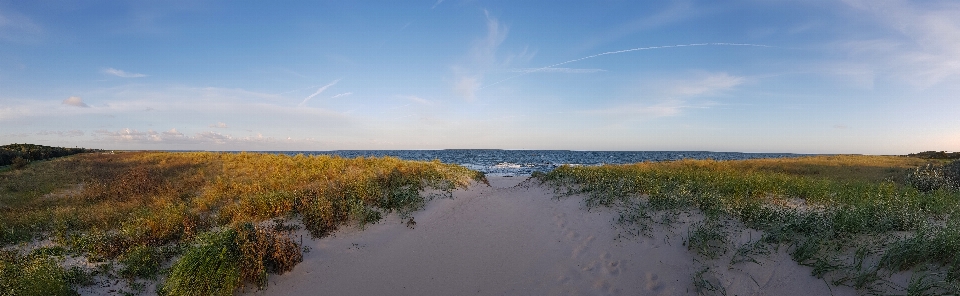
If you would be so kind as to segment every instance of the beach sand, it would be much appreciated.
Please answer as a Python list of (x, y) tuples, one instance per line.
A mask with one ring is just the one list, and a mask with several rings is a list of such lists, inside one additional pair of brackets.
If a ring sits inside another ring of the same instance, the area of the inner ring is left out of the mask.
[[(683, 244), (689, 223), (677, 223), (671, 227), (656, 227), (649, 235), (631, 236), (615, 224), (616, 212), (608, 208), (587, 209), (582, 206), (582, 197), (573, 196), (557, 199), (553, 190), (522, 177), (490, 177), (491, 186), (477, 184), (466, 190), (455, 191), (453, 199), (435, 199), (423, 210), (413, 214), (416, 225), (410, 225), (394, 215), (364, 229), (346, 228), (329, 237), (313, 240), (302, 230), (303, 244), (310, 249), (293, 271), (282, 275), (270, 275), (268, 289), (246, 293), (258, 295), (633, 295), (698, 295), (698, 282), (715, 285), (700, 285), (700, 292), (719, 295), (721, 290), (729, 295), (856, 295), (855, 291), (847, 287), (828, 287), (825, 281), (811, 276), (811, 268), (798, 265), (782, 249), (758, 258), (759, 264), (751, 262), (731, 265), (728, 256), (713, 260), (702, 259)], [(687, 215), (681, 220), (694, 221), (699, 218)]]

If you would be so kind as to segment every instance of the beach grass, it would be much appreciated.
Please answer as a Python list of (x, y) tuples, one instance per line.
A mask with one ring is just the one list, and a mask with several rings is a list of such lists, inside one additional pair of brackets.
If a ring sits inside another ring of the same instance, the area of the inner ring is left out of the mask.
[[(838, 155), (791, 158), (726, 161), (696, 160), (597, 166), (562, 166), (549, 173), (536, 175), (540, 180), (554, 187), (560, 195), (583, 194), (587, 206), (613, 207), (621, 212), (619, 221), (633, 231), (647, 229), (659, 223), (665, 212), (690, 211), (702, 213), (705, 220), (692, 224), (687, 234), (687, 247), (705, 259), (714, 259), (730, 250), (732, 255), (731, 264), (757, 263), (757, 257), (769, 254), (771, 249), (786, 247), (792, 259), (800, 264), (813, 267), (813, 274), (837, 285), (846, 285), (871, 293), (922, 291), (926, 294), (957, 294), (960, 278), (960, 190), (938, 175), (943, 169), (952, 167), (947, 161), (891, 156)], [(734, 246), (723, 236), (733, 228), (723, 226), (727, 220), (763, 233), (763, 238), (749, 244)], [(908, 287), (890, 287), (884, 277), (898, 272), (913, 272), (918, 274)], [(932, 182), (937, 186), (922, 186)]]
[[(281, 273), (289, 270), (299, 261), (301, 249), (289, 236), (290, 228), (281, 221), (297, 220), (316, 237), (324, 236), (349, 223), (362, 225), (380, 220), (393, 211), (405, 217), (422, 206), (431, 197), (422, 193), (432, 188), (442, 197), (475, 181), (485, 181), (482, 174), (462, 167), (438, 162), (406, 161), (391, 157), (346, 159), (334, 156), (294, 156), (252, 153), (162, 152), (127, 152), (123, 153), (91, 153), (27, 164), (24, 169), (0, 171), (0, 243), (7, 250), (0, 265), (0, 295), (14, 290), (19, 295), (56, 294), (76, 288), (78, 282), (57, 274), (67, 274), (71, 269), (54, 263), (60, 257), (19, 254), (37, 244), (55, 245), (69, 255), (120, 266), (87, 273), (130, 280), (132, 287), (143, 289), (138, 280), (168, 277), (158, 291), (179, 295), (191, 290), (203, 294), (228, 294), (245, 285), (264, 288), (266, 272)], [(49, 287), (68, 287), (57, 292), (30, 292), (38, 269), (53, 276), (43, 279), (58, 282)], [(193, 262), (211, 251), (223, 255), (220, 263)], [(220, 276), (219, 280), (204, 280), (203, 273)], [(170, 268), (164, 268), (165, 264), (175, 257), (181, 258)], [(264, 226), (275, 220), (275, 226)]]

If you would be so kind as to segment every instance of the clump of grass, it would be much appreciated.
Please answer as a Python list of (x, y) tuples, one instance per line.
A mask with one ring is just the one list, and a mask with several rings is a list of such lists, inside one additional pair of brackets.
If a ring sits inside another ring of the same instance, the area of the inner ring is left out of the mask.
[[(916, 184), (920, 172), (935, 167), (942, 173), (941, 164), (918, 158), (843, 155), (793, 158), (732, 161), (695, 160), (588, 167), (563, 166), (549, 173), (539, 174), (539, 179), (555, 188), (559, 194), (584, 194), (587, 207), (607, 206), (620, 208), (622, 223), (634, 223), (636, 229), (650, 229), (644, 224), (652, 222), (658, 211), (694, 210), (703, 213), (707, 220), (692, 227), (687, 242), (690, 249), (708, 258), (716, 258), (727, 245), (723, 228), (711, 223), (732, 219), (764, 233), (762, 239), (749, 246), (741, 246), (730, 261), (737, 263), (755, 261), (753, 251), (767, 249), (754, 244), (766, 244), (772, 247), (786, 244), (791, 257), (800, 264), (812, 266), (817, 277), (832, 277), (834, 283), (871, 291), (883, 284), (880, 269), (903, 270), (926, 264), (946, 269), (950, 275), (960, 274), (960, 261), (956, 255), (960, 249), (956, 223), (934, 232), (921, 230), (945, 223), (944, 219), (960, 213), (960, 192), (946, 185), (930, 189)], [(913, 233), (902, 240), (862, 240), (864, 236), (884, 236), (896, 232)], [(874, 243), (888, 247), (886, 251), (850, 252)], [(859, 260), (849, 264), (837, 258), (850, 255)], [(882, 263), (867, 267), (862, 263), (869, 257)], [(953, 283), (960, 282), (957, 277), (945, 277)]]
[(712, 272), (709, 267), (704, 267), (692, 275), (693, 283), (696, 291), (698, 295), (727, 295), (725, 289), (719, 279)]
[(119, 271), (120, 276), (129, 279), (142, 278), (151, 279), (155, 279), (160, 272), (164, 259), (158, 249), (145, 246), (137, 246), (132, 248), (118, 258), (123, 267)]
[(916, 234), (911, 237), (898, 241), (882, 255), (880, 262), (882, 267), (894, 270), (905, 270), (926, 264), (939, 263), (948, 267), (947, 274), (951, 280), (960, 280), (960, 222), (955, 219), (945, 227), (921, 227)]
[(63, 268), (55, 258), (63, 253), (62, 249), (41, 248), (24, 256), (15, 251), (0, 251), (0, 295), (77, 295), (72, 287), (78, 285), (86, 285), (91, 283), (90, 275), (78, 268)]
[(230, 229), (223, 231), (206, 233), (198, 237), (195, 243), (185, 251), (181, 259), (174, 264), (169, 277), (161, 290), (168, 295), (231, 295), (241, 283), (240, 255), (235, 243), (237, 235), (236, 231)]
[(704, 221), (696, 223), (691, 227), (687, 237), (686, 244), (687, 248), (708, 259), (715, 259), (727, 252), (728, 234), (723, 230), (725, 229), (721, 222), (713, 219), (709, 219)]

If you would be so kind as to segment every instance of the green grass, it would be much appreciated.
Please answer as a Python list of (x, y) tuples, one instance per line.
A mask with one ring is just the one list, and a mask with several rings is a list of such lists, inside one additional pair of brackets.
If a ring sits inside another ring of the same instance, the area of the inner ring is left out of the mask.
[[(674, 211), (696, 211), (705, 214), (706, 221), (693, 225), (687, 235), (688, 248), (706, 258), (718, 258), (728, 248), (734, 251), (731, 265), (751, 262), (771, 248), (786, 246), (791, 258), (801, 264), (813, 267), (813, 275), (830, 279), (834, 284), (851, 286), (866, 292), (887, 291), (883, 274), (930, 265), (937, 267), (920, 273), (943, 274), (936, 277), (947, 284), (930, 285), (933, 280), (922, 276), (910, 287), (932, 293), (955, 293), (960, 273), (960, 192), (949, 186), (917, 189), (916, 182), (918, 171), (944, 165), (945, 161), (902, 157), (840, 155), (794, 158), (733, 161), (687, 160), (670, 162), (582, 167), (563, 166), (549, 173), (537, 175), (539, 179), (552, 186), (562, 195), (583, 194), (586, 205), (613, 207), (621, 212), (620, 222), (629, 224), (628, 228), (648, 231), (660, 213)], [(725, 238), (724, 227), (717, 223), (729, 218), (764, 233), (763, 238), (752, 245), (735, 248)], [(880, 263), (867, 266), (866, 261)]]
[[(92, 153), (32, 163), (22, 170), (0, 171), (0, 246), (11, 246), (47, 237), (72, 254), (82, 255), (92, 260), (120, 263), (116, 276), (130, 280), (157, 278), (167, 273), (161, 266), (180, 253), (207, 252), (206, 246), (216, 241), (210, 233), (230, 229), (240, 236), (229, 249), (239, 253), (238, 257), (224, 253), (223, 259), (242, 258), (237, 283), (219, 282), (223, 287), (209, 287), (209, 293), (222, 292), (248, 284), (263, 288), (266, 272), (280, 273), (291, 270), (301, 256), (299, 246), (279, 231), (244, 226), (272, 220), (299, 219), (313, 235), (322, 237), (349, 223), (361, 225), (376, 222), (393, 211), (404, 217), (421, 208), (431, 196), (422, 195), (425, 190), (438, 189), (442, 196), (450, 196), (453, 189), (465, 187), (473, 181), (485, 181), (482, 174), (462, 167), (438, 162), (404, 161), (391, 157), (347, 159), (333, 156), (291, 156), (267, 154), (130, 152), (113, 154)], [(185, 265), (177, 261), (167, 280), (185, 282), (191, 272), (208, 271), (201, 265)], [(3, 282), (20, 282), (23, 273), (5, 272)], [(223, 272), (228, 272), (231, 263), (224, 260)], [(170, 283), (171, 292), (180, 287)]]

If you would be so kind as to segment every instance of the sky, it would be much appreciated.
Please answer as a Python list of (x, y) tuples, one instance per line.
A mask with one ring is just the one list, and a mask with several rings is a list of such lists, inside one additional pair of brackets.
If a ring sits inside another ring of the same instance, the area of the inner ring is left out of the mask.
[(146, 1), (0, 0), (0, 144), (21, 143), (106, 149), (229, 150), (454, 149), (465, 148), (675, 151), (680, 150), (756, 152), (901, 154), (930, 150), (960, 151), (960, 1), (829, 0), (531, 1), (436, 0), (398, 1), (225, 1), (183, 0)]

